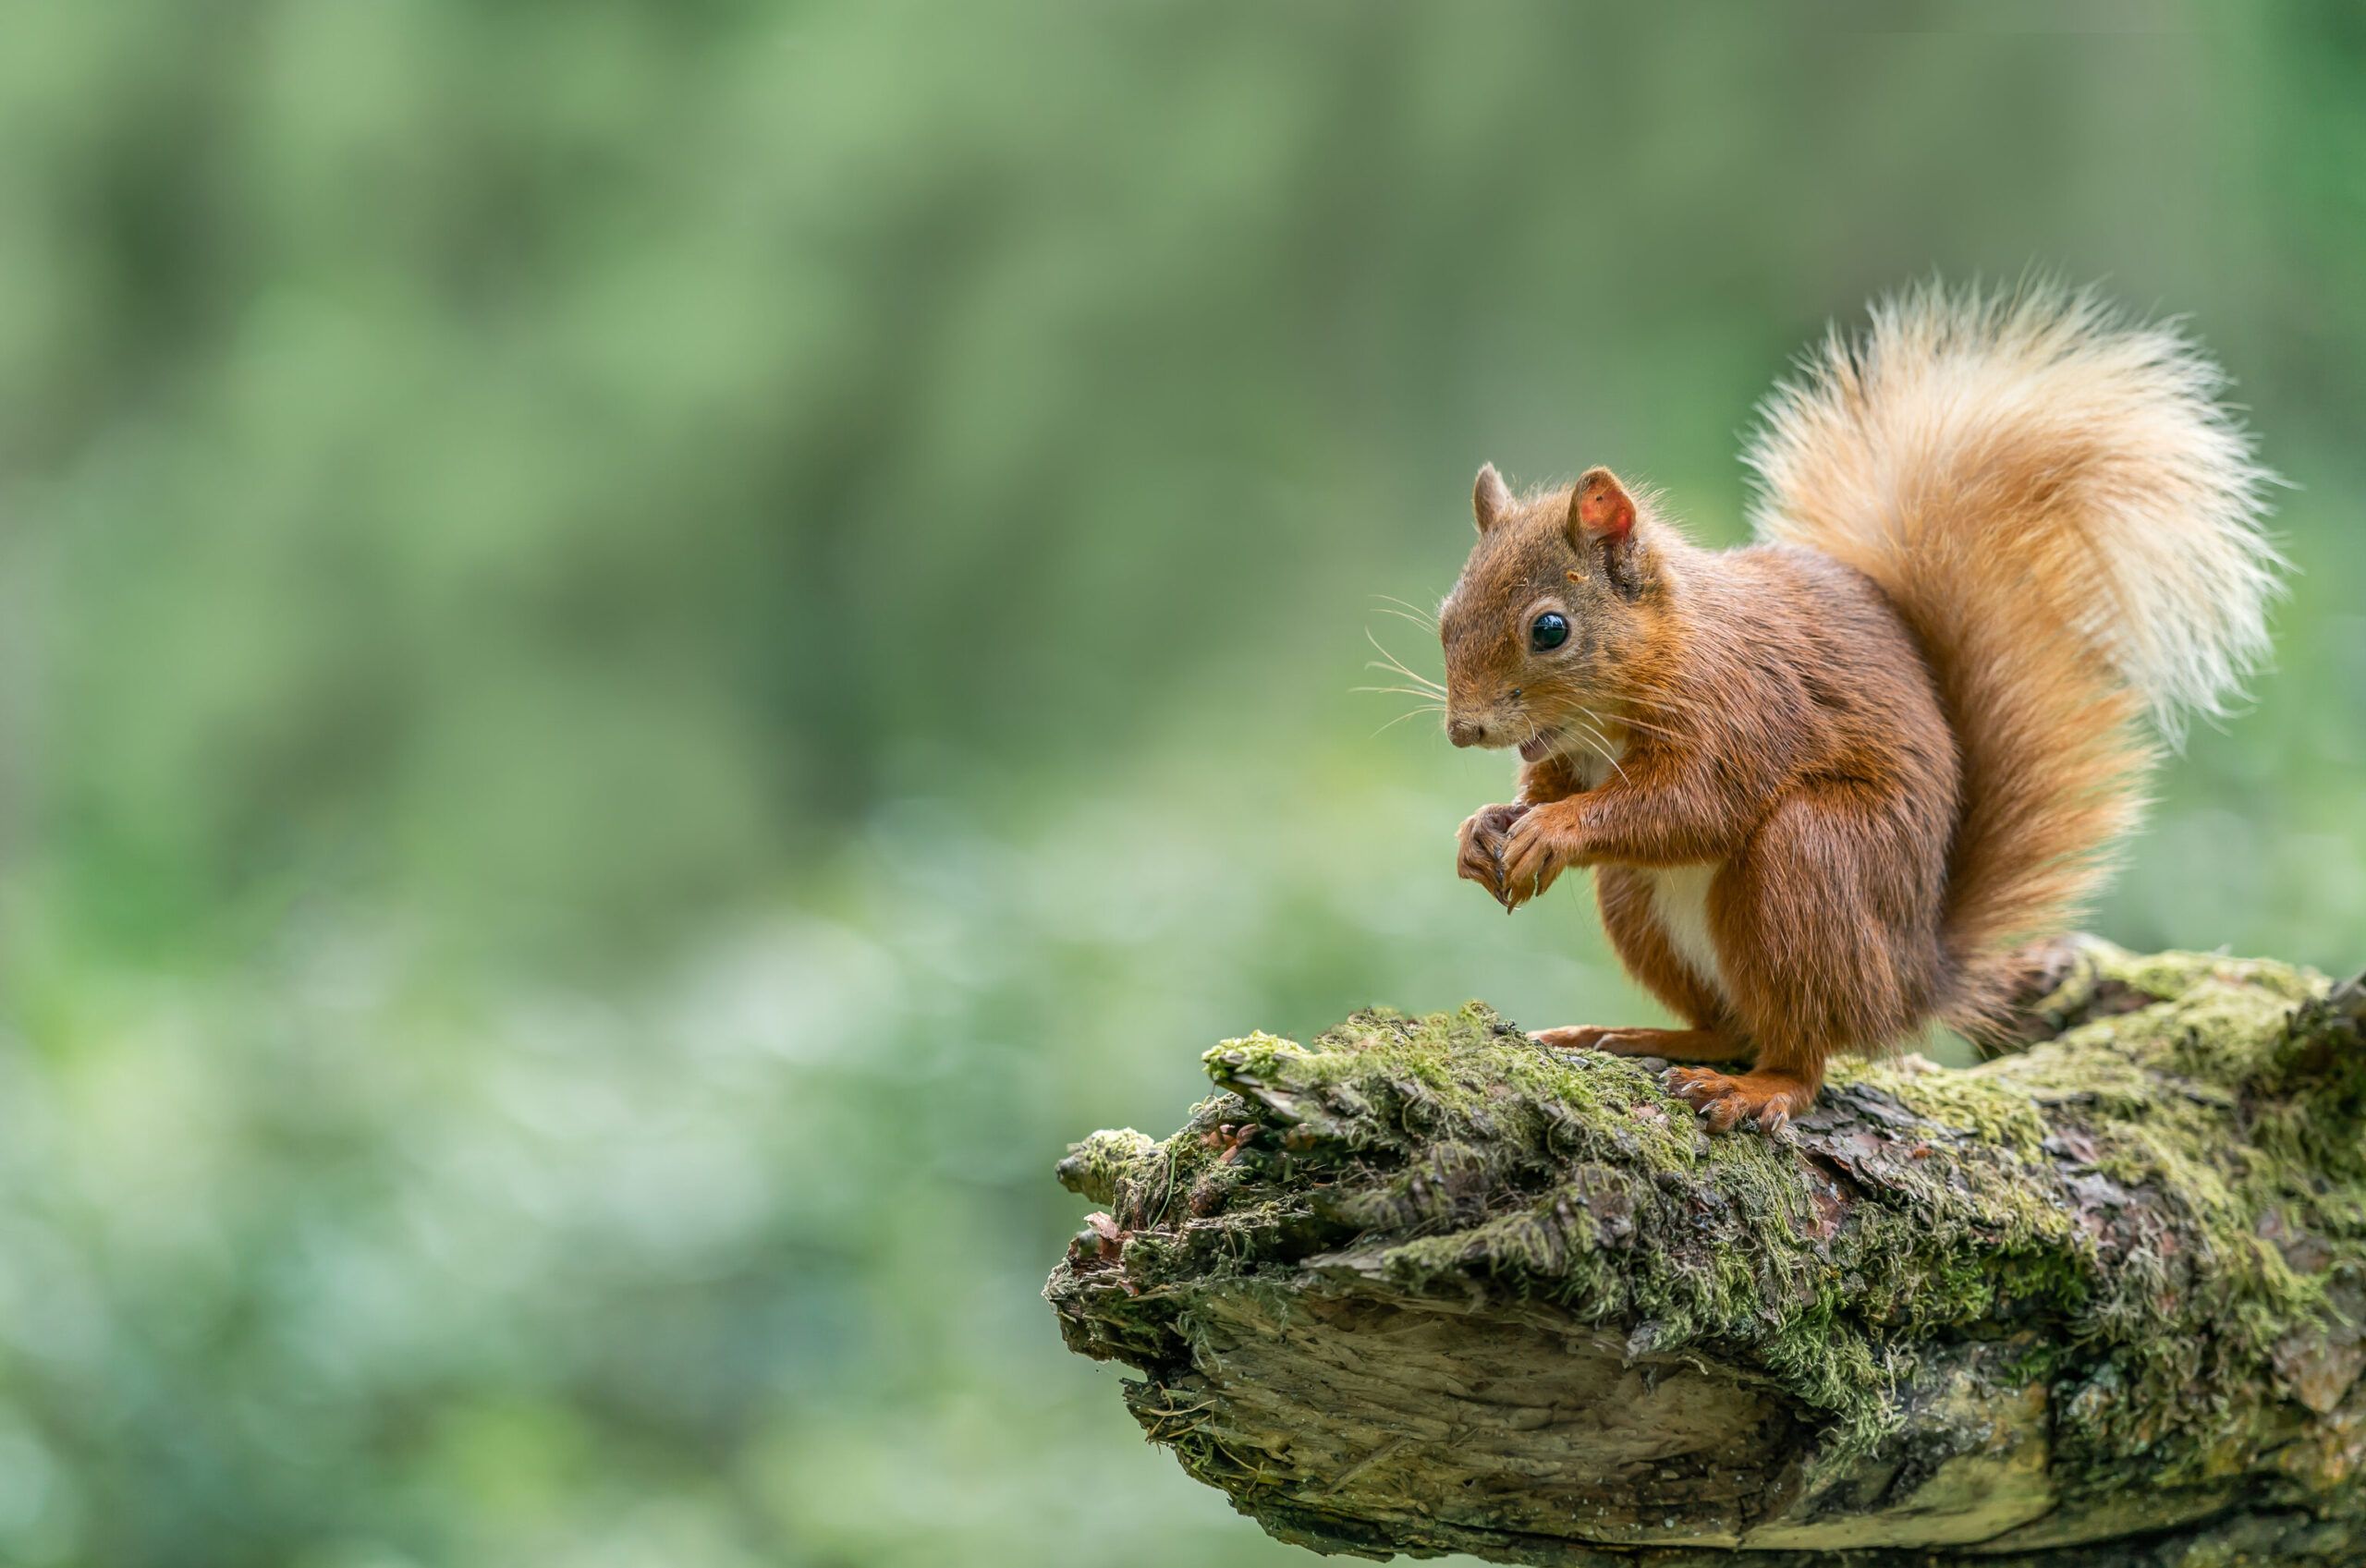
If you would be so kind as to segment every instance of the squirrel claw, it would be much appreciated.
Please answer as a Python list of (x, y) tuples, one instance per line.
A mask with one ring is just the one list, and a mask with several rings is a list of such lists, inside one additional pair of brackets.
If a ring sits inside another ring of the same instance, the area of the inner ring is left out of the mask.
[(1487, 806), (1465, 820), (1457, 831), (1457, 876), (1481, 884), (1507, 912), (1516, 905), (1506, 888), (1502, 852), (1509, 827), (1531, 808), (1523, 804)]
[(1733, 1076), (1704, 1067), (1670, 1068), (1662, 1080), (1670, 1092), (1698, 1112), (1713, 1131), (1725, 1132), (1746, 1124), (1772, 1135), (1813, 1103), (1817, 1087), (1786, 1073), (1760, 1069)]

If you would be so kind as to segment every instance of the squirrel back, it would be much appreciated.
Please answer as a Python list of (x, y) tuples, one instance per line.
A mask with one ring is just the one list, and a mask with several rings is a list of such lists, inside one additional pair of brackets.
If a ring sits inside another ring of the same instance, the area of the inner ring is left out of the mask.
[(2088, 293), (2039, 285), (2003, 297), (1929, 286), (1875, 306), (1869, 332), (1852, 341), (1835, 332), (1769, 400), (1748, 457), (1762, 491), (1752, 520), (1760, 539), (1808, 547), (1856, 567), (1881, 589), (1921, 645), (1959, 751), (1962, 810), (1948, 857), (1942, 938), (1953, 977), (1939, 1011), (1955, 1027), (1976, 1032), (1994, 1019), (2014, 942), (2066, 923), (2106, 872), (2108, 850), (2140, 817), (2156, 735), (2175, 746), (2188, 713), (2218, 714), (2269, 646), (2264, 616), (2283, 564), (2261, 528), (2269, 475), (2217, 398), (2225, 378), (2175, 326), (2131, 322)]

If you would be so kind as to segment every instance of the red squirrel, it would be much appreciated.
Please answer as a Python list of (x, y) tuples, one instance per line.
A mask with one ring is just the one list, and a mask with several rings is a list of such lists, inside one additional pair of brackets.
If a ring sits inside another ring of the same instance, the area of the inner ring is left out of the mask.
[(2103, 878), (2107, 849), (2138, 820), (2145, 773), (2190, 711), (2216, 714), (2267, 647), (2265, 614), (2283, 564), (2261, 529), (2269, 474), (2218, 399), (2224, 378), (2176, 328), (2124, 319), (2090, 293), (2038, 286), (2001, 298), (1931, 286), (1876, 305), (1860, 337), (1832, 334), (1769, 399), (1746, 458), (1759, 481), (1752, 545), (1715, 552), (1688, 542), (1651, 494), (1596, 467), (1570, 485), (1517, 497), (1487, 465), (1472, 492), (1479, 539), (1440, 616), (1452, 743), (1520, 750), (1518, 798), (1474, 813), (1458, 833), (1458, 872), (1516, 909), (1572, 868), (1593, 868), (1601, 918), (1625, 967), (1688, 1025), (1680, 1029), (1576, 1027), (1542, 1030), (1540, 1043), (1671, 1059), (1668, 1086), (1720, 1132), (1746, 1123), (1773, 1133), (1813, 1103), (1832, 1055), (1892, 1048), (1936, 1020), (1976, 1037), (1998, 1025), (2019, 942), (2063, 928)]

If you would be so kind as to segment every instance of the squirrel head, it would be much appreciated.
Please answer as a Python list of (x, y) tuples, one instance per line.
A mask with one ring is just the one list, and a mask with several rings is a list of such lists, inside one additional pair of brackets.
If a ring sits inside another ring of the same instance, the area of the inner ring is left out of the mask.
[(1585, 748), (1581, 729), (1600, 731), (1642, 660), (1666, 610), (1657, 523), (1606, 468), (1590, 468), (1571, 486), (1516, 499), (1491, 464), (1479, 470), (1472, 497), (1479, 537), (1439, 619), (1446, 671), (1448, 735), (1457, 746), (1518, 747), (1528, 762)]

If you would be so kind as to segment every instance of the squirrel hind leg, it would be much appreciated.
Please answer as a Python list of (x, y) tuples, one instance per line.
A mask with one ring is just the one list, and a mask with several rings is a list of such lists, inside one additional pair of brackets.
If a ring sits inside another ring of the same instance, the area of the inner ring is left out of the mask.
[(1752, 1047), (1747, 1039), (1726, 1031), (1699, 1028), (1673, 1029), (1636, 1027), (1572, 1026), (1532, 1032), (1531, 1038), (1541, 1045), (1553, 1050), (1594, 1050), (1623, 1056), (1659, 1058), (1673, 1061), (1701, 1063), (1734, 1062), (1750, 1055)]

